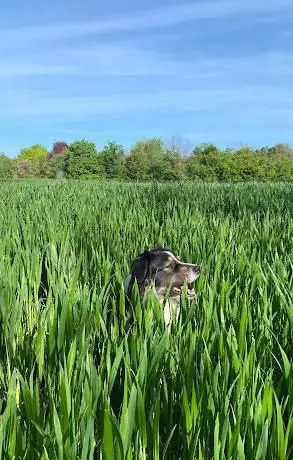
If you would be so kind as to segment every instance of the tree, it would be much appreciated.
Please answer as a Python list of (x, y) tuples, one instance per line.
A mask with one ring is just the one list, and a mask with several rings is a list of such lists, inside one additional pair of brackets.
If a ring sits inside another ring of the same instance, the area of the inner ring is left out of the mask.
[(39, 169), (37, 163), (30, 160), (18, 160), (16, 163), (15, 172), (16, 170), (16, 176), (19, 178), (31, 178), (38, 177), (39, 173)]
[(161, 173), (162, 164), (163, 156), (165, 150), (163, 144), (161, 140), (157, 138), (155, 138), (136, 142), (129, 155), (126, 160), (126, 171), (127, 175), (130, 179), (143, 180), (149, 180), (154, 179), (159, 180)]
[(103, 174), (105, 177), (110, 179), (117, 178), (124, 178), (124, 151), (122, 145), (118, 144), (113, 141), (109, 141), (104, 147), (102, 151), (99, 155), (99, 159)]
[(73, 178), (93, 178), (101, 176), (101, 169), (97, 152), (95, 144), (85, 140), (80, 140), (73, 143), (69, 145), (68, 151), (68, 155), (66, 155), (65, 166), (65, 172), (68, 177)]
[(172, 139), (165, 142), (165, 148), (167, 151), (171, 151), (176, 153), (180, 155), (181, 156), (186, 156), (191, 153), (192, 147), (192, 143), (188, 140), (180, 136), (174, 136), (171, 138)]
[(37, 162), (42, 158), (47, 158), (48, 156), (48, 152), (46, 148), (41, 145), (37, 144), (27, 148), (24, 148), (20, 151), (20, 155), (18, 157), (18, 161), (27, 160), (33, 162)]
[(182, 181), (185, 177), (185, 166), (183, 158), (181, 157), (179, 153), (173, 150), (167, 150), (163, 155), (161, 163), (161, 170), (160, 179), (170, 181)]
[(193, 153), (186, 162), (186, 168), (188, 177), (193, 178), (197, 178), (206, 181), (213, 181), (218, 180), (220, 181), (227, 180), (229, 176), (227, 161), (226, 163), (227, 154), (220, 151), (217, 147), (212, 144), (202, 144), (194, 149)]
[(66, 174), (66, 165), (68, 154), (68, 150), (67, 150), (63, 152), (65, 153), (61, 153), (51, 158), (47, 163), (51, 164), (50, 165), (51, 176), (50, 177), (58, 179), (63, 178)]
[(67, 152), (68, 148), (68, 144), (66, 142), (60, 141), (58, 141), (54, 143), (51, 151), (49, 154), (49, 158), (50, 160), (54, 158), (59, 155), (63, 155)]
[(288, 157), (293, 158), (293, 150), (288, 144), (284, 144), (280, 143), (268, 149), (268, 154), (271, 155), (287, 156)]
[(69, 147), (67, 143), (62, 141), (59, 141), (54, 143), (51, 151), (48, 158), (50, 164), (49, 173), (51, 178), (61, 178), (65, 176), (65, 171), (67, 155), (69, 154)]
[(248, 181), (261, 180), (265, 179), (265, 170), (262, 164), (262, 159), (260, 155), (256, 155), (254, 151), (247, 147), (242, 147), (230, 156), (231, 174), (231, 179), (238, 181)]
[(14, 160), (13, 160), (1, 153), (0, 154), (0, 180), (3, 179), (8, 179), (13, 177), (14, 173)]
[(216, 154), (220, 153), (220, 150), (213, 144), (212, 144), (203, 143), (198, 146), (195, 147), (192, 153), (194, 154), (192, 155), (203, 155)]
[(287, 156), (280, 157), (282, 156), (278, 156), (275, 160), (275, 180), (280, 181), (292, 181), (293, 179), (293, 163), (292, 158), (291, 158)]
[(49, 178), (51, 179), (56, 178), (55, 169), (55, 159), (49, 161), (48, 158), (42, 158), (37, 161), (39, 162), (34, 163), (36, 171), (37, 177), (42, 178)]
[(197, 179), (205, 181), (212, 181), (217, 180), (217, 176), (212, 164), (205, 162), (205, 163), (201, 161), (201, 157), (196, 157), (194, 154), (186, 159), (186, 169), (187, 177), (193, 180)]

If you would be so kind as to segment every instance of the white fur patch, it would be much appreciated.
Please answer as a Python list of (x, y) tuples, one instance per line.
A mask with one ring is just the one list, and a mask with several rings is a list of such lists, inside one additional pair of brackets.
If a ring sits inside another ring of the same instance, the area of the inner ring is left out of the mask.
[(178, 321), (180, 312), (180, 303), (176, 301), (172, 301), (172, 299), (168, 299), (165, 304), (164, 309), (164, 319), (165, 325), (168, 331), (170, 331), (173, 316), (175, 316), (176, 320), (177, 321)]
[(180, 265), (182, 265), (192, 267), (197, 267), (197, 265), (196, 264), (186, 263), (181, 261), (176, 258), (174, 254), (169, 251), (164, 251), (164, 253), (171, 257)]
[(132, 276), (130, 273), (125, 280), (124, 283), (124, 293), (127, 294), (129, 289), (130, 281), (131, 283)]
[[(169, 332), (170, 330), (173, 316), (175, 316), (177, 321), (178, 321), (180, 310), (180, 302), (171, 298), (164, 301), (164, 299), (160, 299), (156, 290), (154, 286), (155, 285), (152, 285), (147, 288), (148, 293), (151, 289), (155, 295), (158, 299), (161, 305), (164, 305), (164, 322), (166, 327)], [(129, 288), (129, 287), (132, 277), (132, 275), (128, 275), (124, 282), (124, 291), (127, 296)]]

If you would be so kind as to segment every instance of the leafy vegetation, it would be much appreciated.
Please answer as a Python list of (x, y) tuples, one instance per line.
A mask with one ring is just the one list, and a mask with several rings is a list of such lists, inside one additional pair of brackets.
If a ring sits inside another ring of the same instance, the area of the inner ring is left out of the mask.
[(13, 161), (4, 155), (0, 153), (0, 179), (9, 179), (13, 177), (14, 173), (14, 165)]
[(68, 154), (65, 160), (64, 167), (67, 177), (72, 178), (86, 178), (93, 177), (91, 178), (99, 177), (100, 168), (95, 144), (87, 141), (76, 141), (69, 146), (68, 150)]
[(41, 145), (37, 144), (34, 145), (30, 147), (21, 149), (21, 150), (20, 154), (18, 158), (20, 161), (25, 160), (30, 161), (34, 163), (41, 159), (47, 158), (48, 154), (48, 152), (46, 148)]
[(246, 147), (234, 150), (228, 149), (223, 151), (211, 144), (203, 144), (196, 147), (192, 152), (188, 152), (175, 142), (167, 146), (159, 139), (155, 138), (136, 142), (129, 152), (124, 149), (122, 145), (112, 141), (107, 143), (102, 150), (98, 152), (95, 144), (84, 140), (76, 141), (69, 145), (64, 142), (56, 142), (49, 153), (43, 146), (35, 145), (22, 151), (15, 161), (4, 156), (0, 157), (0, 178), (8, 178), (12, 169), (12, 176), (19, 178), (58, 178), (104, 179), (134, 181), (174, 181), (193, 180), (211, 182), (215, 181), (228, 182), (259, 181), (293, 181), (293, 149), (285, 144), (279, 144), (273, 147), (254, 150)]
[[(191, 459), (291, 459), (293, 455), (293, 304), (292, 243), (293, 221), (293, 186), (281, 184), (132, 184), (96, 181), (22, 181), (0, 183), (0, 458), (19, 459)], [(168, 245), (185, 260), (202, 264), (202, 274), (196, 286), (197, 298), (190, 303), (183, 297), (181, 317), (169, 335), (165, 330), (160, 307), (153, 298), (147, 298), (141, 303), (134, 287), (131, 308), (126, 308), (123, 290), (123, 281), (128, 272), (129, 262), (139, 251), (159, 244)]]

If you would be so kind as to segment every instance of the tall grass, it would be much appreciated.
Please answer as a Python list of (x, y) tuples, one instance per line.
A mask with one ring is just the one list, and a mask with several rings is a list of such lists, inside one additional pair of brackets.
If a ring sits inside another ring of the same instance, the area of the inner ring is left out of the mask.
[[(150, 185), (86, 182), (14, 182), (0, 185), (0, 459), (175, 459), (293, 459), (293, 288), (293, 185), (264, 185)], [(122, 284), (131, 258), (144, 249), (165, 244), (185, 259), (202, 265), (202, 274), (197, 284), (197, 298), (190, 304), (183, 298), (179, 324), (173, 324), (170, 335), (165, 331), (161, 311), (154, 298), (145, 299), (141, 304), (135, 287), (132, 297), (132, 308), (126, 308)]]

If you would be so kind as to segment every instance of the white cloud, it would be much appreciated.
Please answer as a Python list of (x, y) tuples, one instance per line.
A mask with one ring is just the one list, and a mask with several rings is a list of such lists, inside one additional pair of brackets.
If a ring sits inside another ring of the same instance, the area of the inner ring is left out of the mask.
[[(244, 58), (240, 56), (205, 58), (199, 57), (194, 49), (184, 58), (178, 54), (174, 55), (148, 49), (147, 40), (141, 48), (135, 42), (116, 40), (107, 41), (107, 37), (95, 37), (95, 43), (87, 46), (75, 43), (66, 47), (62, 42), (55, 47), (39, 45), (39, 39), (53, 40), (78, 36), (90, 33), (115, 33), (124, 30), (143, 30), (154, 27), (174, 26), (186, 22), (248, 14), (252, 16), (290, 10), (292, 0), (268, 1), (263, 0), (253, 1), (220, 0), (212, 2), (190, 3), (149, 10), (130, 16), (82, 24), (69, 24), (32, 27), (14, 31), (0, 31), (0, 41), (9, 45), (9, 40), (32, 40), (32, 45), (19, 49), (16, 53), (4, 55), (0, 61), (0, 95), (1, 117), (20, 117), (25, 116), (64, 119), (79, 119), (104, 115), (109, 116), (159, 111), (166, 114), (178, 111), (199, 114), (204, 111), (218, 111), (222, 113), (229, 109), (230, 113), (242, 110), (258, 112), (275, 109), (281, 116), (286, 109), (290, 114), (293, 94), (290, 86), (282, 83), (293, 73), (293, 53), (275, 52), (251, 55)], [(72, 89), (71, 96), (65, 97), (66, 80), (45, 78), (37, 80), (42, 92), (36, 92), (34, 79), (25, 77), (41, 77), (66, 76)], [(155, 89), (153, 93), (144, 88), (144, 80), (137, 77), (152, 77)], [(115, 77), (117, 94), (110, 93), (106, 77)], [(136, 77), (129, 81), (120, 77)], [(25, 92), (25, 88), (33, 88), (32, 92)]]
[(235, 79), (240, 82), (249, 77), (259, 77), (265, 82), (275, 75), (285, 76), (293, 74), (293, 54), (289, 52), (277, 51), (251, 55), (246, 57), (238, 56), (222, 57), (218, 55), (211, 58), (203, 58), (197, 55), (196, 49), (188, 57), (182, 58), (178, 54), (172, 57), (165, 52), (148, 49), (144, 46), (140, 47), (129, 41), (119, 41), (113, 42), (99, 41), (89, 45), (62, 46), (57, 49), (37, 50), (33, 52), (29, 50), (0, 59), (0, 79), (29, 76), (34, 77), (38, 76), (65, 75), (71, 77), (143, 77), (161, 77), (168, 78), (168, 83), (176, 79), (178, 86), (187, 79), (192, 79), (198, 83), (214, 79), (216, 84)]

